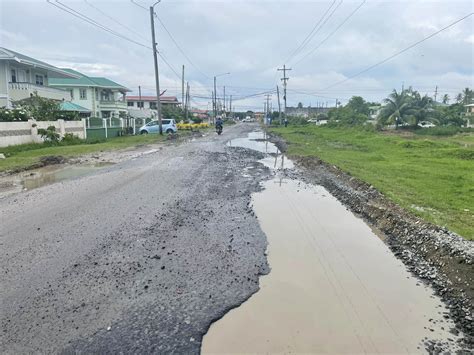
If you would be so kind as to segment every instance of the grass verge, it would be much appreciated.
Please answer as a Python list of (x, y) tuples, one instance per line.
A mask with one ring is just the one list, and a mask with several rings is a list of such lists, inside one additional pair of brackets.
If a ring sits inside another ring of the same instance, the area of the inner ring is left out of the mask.
[[(96, 142), (78, 141), (79, 144), (50, 146), (46, 144), (27, 144), (0, 148), (0, 153), (3, 153), (8, 158), (0, 160), (0, 172), (27, 168), (35, 164), (43, 157), (57, 155), (69, 158), (91, 153), (121, 149), (147, 144), (162, 142), (167, 141), (167, 135), (162, 136), (155, 134), (148, 134), (150, 135), (126, 136), (113, 138), (103, 141)], [(184, 136), (191, 134), (187, 131), (183, 131), (178, 134)]]
[(303, 127), (294, 126), (286, 128), (272, 128), (272, 131), (280, 135), (288, 142), (288, 155), (314, 156), (336, 166), (375, 187), (390, 199), (406, 209), (430, 222), (447, 228), (470, 240), (474, 240), (474, 133), (465, 133), (448, 137), (438, 136), (403, 135), (382, 133), (353, 128), (338, 128), (307, 126)]

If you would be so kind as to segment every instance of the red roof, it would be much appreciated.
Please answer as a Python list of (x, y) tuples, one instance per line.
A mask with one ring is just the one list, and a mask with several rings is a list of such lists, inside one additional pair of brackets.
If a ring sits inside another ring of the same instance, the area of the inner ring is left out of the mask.
[[(128, 96), (127, 94), (126, 99), (126, 101), (142, 101), (146, 102), (151, 101), (156, 101), (156, 96), (146, 96), (142, 95), (141, 97), (139, 96)], [(179, 103), (176, 97), (174, 96), (160, 96), (160, 101), (167, 102), (174, 102)]]

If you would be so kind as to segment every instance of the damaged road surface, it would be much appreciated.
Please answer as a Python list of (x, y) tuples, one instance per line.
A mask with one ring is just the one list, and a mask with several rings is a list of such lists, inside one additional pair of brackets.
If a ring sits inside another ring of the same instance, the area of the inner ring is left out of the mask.
[(230, 309), (239, 305), (258, 289), (259, 275), (269, 271), (264, 253), (267, 246), (265, 237), (249, 205), (251, 194), (260, 189), (259, 182), (269, 171), (256, 161), (262, 157), (262, 153), (226, 148), (227, 140), (245, 135), (255, 127), (241, 125), (224, 129), (224, 134), (219, 137), (213, 133), (184, 144), (172, 145), (154, 153), (105, 168), (86, 176), (53, 184), (0, 199), (0, 348), (2, 353), (62, 352), (97, 353), (156, 353), (161, 352), (198, 353), (202, 337), (213, 320), (220, 318)]
[(253, 124), (241, 124), (225, 129), (223, 136), (210, 135), (104, 168), (88, 175), (0, 199), (1, 226), (0, 233), (1, 276), (0, 299), (0, 348), (7, 353), (173, 353), (291, 353), (407, 353), (461, 350), (462, 333), (451, 334), (454, 324), (447, 309), (431, 288), (414, 277), (364, 221), (350, 212), (323, 187), (303, 182), (293, 166)]

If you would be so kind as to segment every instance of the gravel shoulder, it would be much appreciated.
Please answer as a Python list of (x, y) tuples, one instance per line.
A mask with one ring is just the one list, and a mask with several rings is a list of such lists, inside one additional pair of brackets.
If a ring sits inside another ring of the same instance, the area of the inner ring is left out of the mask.
[[(468, 349), (474, 349), (474, 329), (473, 322), (474, 300), (474, 244), (447, 230), (426, 222), (417, 217), (412, 215), (387, 199), (373, 187), (351, 176), (334, 166), (328, 164), (315, 157), (307, 157), (291, 156), (299, 168), (298, 178), (310, 183), (322, 185), (343, 203), (350, 210), (364, 219), (381, 237), (389, 246), (395, 255), (402, 260), (408, 269), (425, 283), (431, 286), (449, 308), (451, 318), (456, 322), (455, 334), (462, 332), (464, 336), (464, 347)], [(272, 140), (282, 152), (286, 152), (286, 142), (277, 136), (272, 136)]]

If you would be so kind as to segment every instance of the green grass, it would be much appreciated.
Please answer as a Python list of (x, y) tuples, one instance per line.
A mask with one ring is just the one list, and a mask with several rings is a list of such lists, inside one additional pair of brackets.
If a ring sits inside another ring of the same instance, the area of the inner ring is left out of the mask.
[(470, 240), (474, 239), (474, 133), (466, 133), (450, 136), (423, 136), (411, 134), (381, 133), (352, 128), (336, 128), (307, 126), (303, 127), (294, 126), (286, 128), (272, 128), (274, 132), (284, 137), (288, 143), (288, 155), (316, 156), (325, 161), (335, 165), (354, 176), (373, 185), (387, 197), (406, 209), (423, 218), (440, 226), (444, 226)]
[[(58, 155), (66, 157), (73, 157), (96, 152), (114, 150), (147, 144), (155, 143), (166, 140), (166, 135), (160, 136), (155, 133), (150, 135), (128, 136), (112, 138), (105, 141), (96, 143), (82, 142), (82, 144), (58, 146), (49, 146), (42, 144), (27, 144), (0, 148), (0, 152), (5, 154), (8, 158), (0, 160), (0, 171), (26, 168), (39, 161), (42, 157), (54, 155)], [(189, 133), (184, 131), (179, 135), (186, 135)]]

